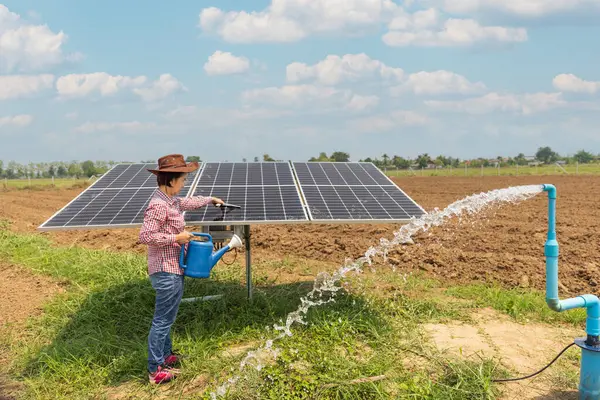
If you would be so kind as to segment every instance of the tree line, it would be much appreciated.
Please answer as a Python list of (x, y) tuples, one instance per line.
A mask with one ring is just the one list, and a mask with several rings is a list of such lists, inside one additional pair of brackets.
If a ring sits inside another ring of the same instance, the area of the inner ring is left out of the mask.
[[(543, 164), (552, 164), (558, 162), (569, 164), (579, 163), (584, 164), (600, 161), (600, 154), (594, 154), (585, 150), (581, 150), (571, 156), (562, 156), (548, 147), (539, 147), (535, 155), (527, 156), (521, 153), (513, 157), (507, 157), (464, 159), (455, 158), (442, 155), (434, 157), (425, 152), (412, 159), (395, 155), (391, 156), (385, 153), (379, 157), (360, 159), (361, 162), (371, 162), (380, 168), (394, 168), (398, 169), (425, 168), (463, 167), (467, 165), (471, 167), (508, 166), (524, 166), (536, 163)], [(129, 161), (84, 161), (37, 163), (22, 164), (12, 161), (5, 163), (0, 159), (0, 178), (4, 179), (43, 178), (89, 178), (103, 174), (116, 164)], [(308, 162), (348, 162), (352, 161), (349, 153), (336, 151), (329, 155), (325, 152), (321, 152), (317, 157), (311, 157)], [(274, 162), (283, 160), (277, 160), (265, 153), (262, 158), (254, 157), (253, 162)], [(186, 162), (201, 161), (200, 156), (187, 156)], [(155, 160), (141, 160), (145, 163), (155, 163)], [(244, 157), (243, 162), (248, 162)]]

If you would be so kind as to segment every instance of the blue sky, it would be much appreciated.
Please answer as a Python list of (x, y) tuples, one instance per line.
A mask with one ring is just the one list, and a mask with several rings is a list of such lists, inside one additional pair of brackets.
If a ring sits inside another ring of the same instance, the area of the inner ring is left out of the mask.
[(214, 161), (252, 159), (266, 153), (278, 159), (305, 160), (322, 152), (347, 151), (353, 160), (383, 154), (415, 157), (421, 153), (462, 157), (534, 154), (538, 147), (548, 145), (561, 154), (572, 154), (580, 149), (600, 153), (600, 40), (600, 0), (412, 0), (408, 1), (376, 0), (316, 0), (139, 2), (52, 0), (0, 1), (0, 159), (27, 162), (66, 160), (149, 160), (174, 152)]

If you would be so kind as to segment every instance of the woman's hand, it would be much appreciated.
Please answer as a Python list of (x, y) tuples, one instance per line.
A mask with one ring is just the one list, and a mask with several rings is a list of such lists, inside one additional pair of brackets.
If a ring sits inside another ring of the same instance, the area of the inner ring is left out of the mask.
[(189, 242), (194, 236), (192, 233), (186, 231), (180, 232), (182, 233), (177, 234), (175, 238), (177, 243), (180, 244), (184, 244)]
[(215, 197), (212, 197), (212, 204), (216, 206), (218, 204), (225, 204), (224, 201), (219, 198)]

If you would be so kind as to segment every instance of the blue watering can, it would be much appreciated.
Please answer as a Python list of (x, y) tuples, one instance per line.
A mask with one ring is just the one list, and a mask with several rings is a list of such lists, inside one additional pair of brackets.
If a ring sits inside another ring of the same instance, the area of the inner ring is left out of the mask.
[(184, 275), (193, 278), (209, 278), (211, 270), (226, 252), (234, 248), (238, 248), (242, 246), (242, 242), (238, 236), (234, 234), (229, 243), (219, 250), (213, 253), (213, 246), (212, 236), (206, 233), (192, 233), (194, 236), (205, 237), (207, 241), (190, 241), (187, 246), (187, 254), (185, 254), (185, 246), (182, 246), (179, 263), (181, 268), (184, 269)]

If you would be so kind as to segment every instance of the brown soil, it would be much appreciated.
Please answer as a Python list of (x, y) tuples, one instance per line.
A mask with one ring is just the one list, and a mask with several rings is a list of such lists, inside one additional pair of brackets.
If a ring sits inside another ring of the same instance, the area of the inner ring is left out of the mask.
[[(534, 198), (517, 205), (505, 205), (498, 209), (469, 219), (470, 223), (454, 221), (415, 237), (415, 246), (403, 246), (390, 254), (390, 262), (400, 268), (408, 270), (417, 269), (424, 270), (435, 276), (457, 282), (485, 282), (496, 281), (508, 286), (526, 285), (542, 289), (545, 283), (544, 256), (543, 249), (547, 228), (547, 196), (543, 193)], [(475, 193), (517, 185), (551, 183), (558, 188), (557, 217), (557, 230), (561, 253), (559, 266), (561, 283), (571, 293), (596, 292), (598, 282), (600, 223), (600, 178), (592, 176), (530, 176), (526, 177), (485, 177), (481, 178), (433, 177), (416, 177), (396, 179), (397, 184), (428, 211), (436, 207), (442, 209), (454, 201)], [(390, 238), (401, 225), (280, 225), (252, 227), (253, 259), (274, 259), (287, 255), (342, 264), (347, 257), (355, 258), (361, 256), (369, 247), (377, 244), (380, 238)], [(14, 230), (33, 233), (37, 227), (79, 193), (82, 189), (56, 190), (38, 191), (17, 190), (0, 193), (1, 204), (0, 217), (13, 221)], [(57, 243), (70, 245), (79, 244), (87, 247), (146, 252), (145, 246), (137, 244), (137, 229), (48, 232), (38, 233), (47, 236)]]
[(61, 287), (49, 278), (37, 275), (26, 269), (18, 266), (0, 262), (0, 267), (3, 271), (0, 277), (0, 329), (22, 322), (31, 316), (39, 315), (42, 310), (42, 305), (52, 296), (56, 293), (62, 291)]

